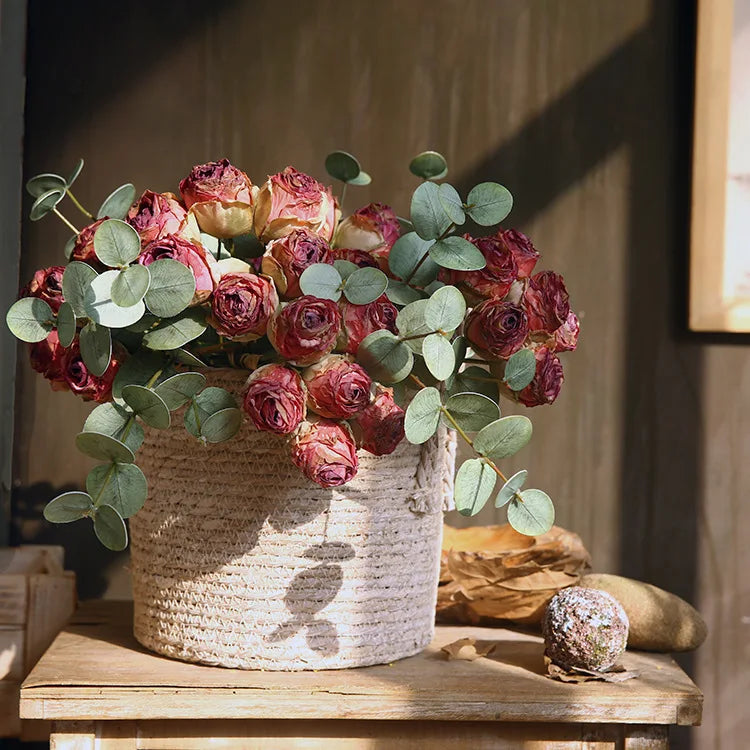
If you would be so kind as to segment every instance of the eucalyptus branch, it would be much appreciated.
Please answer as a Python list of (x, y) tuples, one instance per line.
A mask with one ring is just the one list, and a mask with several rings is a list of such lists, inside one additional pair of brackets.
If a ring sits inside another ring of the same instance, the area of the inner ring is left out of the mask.
[(76, 235), (79, 234), (79, 230), (54, 206), (51, 211), (69, 228), (73, 231)]
[(74, 195), (70, 189), (68, 188), (66, 192), (68, 196), (74, 204), (79, 210), (83, 214), (93, 221), (97, 218), (82, 205)]

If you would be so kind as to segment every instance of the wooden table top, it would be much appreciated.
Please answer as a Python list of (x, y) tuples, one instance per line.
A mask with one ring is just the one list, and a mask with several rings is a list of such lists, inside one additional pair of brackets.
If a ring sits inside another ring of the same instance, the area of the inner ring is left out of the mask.
[[(235, 670), (183, 663), (148, 652), (135, 641), (131, 633), (132, 603), (103, 601), (84, 604), (24, 681), (21, 692), (21, 718), (68, 720), (122, 719), (371, 719), (670, 724), (691, 725), (701, 723), (702, 693), (668, 655), (627, 652), (623, 665), (640, 676), (622, 683), (563, 684), (544, 677), (542, 639), (536, 636), (507, 629), (439, 626), (432, 645), (419, 655), (387, 665), (345, 670), (291, 673)], [(462, 637), (498, 642), (491, 656), (472, 661), (446, 659), (439, 648)]]

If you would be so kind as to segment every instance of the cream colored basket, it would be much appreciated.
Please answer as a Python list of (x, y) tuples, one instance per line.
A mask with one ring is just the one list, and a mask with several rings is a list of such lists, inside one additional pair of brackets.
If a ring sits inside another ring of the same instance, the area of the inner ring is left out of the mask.
[[(439, 568), (444, 498), (451, 496), (455, 443), (443, 430), (422, 447), (403, 442), (391, 456), (376, 457), (361, 451), (358, 476), (344, 487), (325, 491), (308, 480), (292, 465), (284, 440), (245, 423), (237, 437), (225, 443), (203, 447), (183, 429), (179, 412), (172, 418), (177, 424), (167, 431), (149, 431), (138, 459), (149, 481), (149, 497), (144, 508), (130, 520), (136, 639), (148, 648), (177, 659), (243, 669), (290, 670), (345, 668), (388, 662), (420, 652), (432, 639)], [(239, 395), (248, 373), (227, 370), (213, 372), (209, 381)]]

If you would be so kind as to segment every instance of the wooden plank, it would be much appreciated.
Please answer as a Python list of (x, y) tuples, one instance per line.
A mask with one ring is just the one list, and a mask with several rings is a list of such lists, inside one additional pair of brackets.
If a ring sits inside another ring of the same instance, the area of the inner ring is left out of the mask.
[(17, 737), (21, 731), (21, 722), (19, 712), (19, 704), (20, 682), (0, 681), (0, 738)]
[(59, 575), (37, 574), (28, 577), (29, 592), (28, 617), (26, 627), (25, 660), (27, 673), (38, 660), (74, 612), (76, 604), (76, 584), (74, 572), (64, 572)]
[(22, 575), (12, 574), (10, 575), (0, 575), (0, 625), (23, 625), (26, 621), (28, 590), (28, 582), (26, 577)]
[(96, 728), (94, 722), (67, 722), (60, 725), (54, 724), (50, 739), (50, 750), (95, 750), (96, 746)]

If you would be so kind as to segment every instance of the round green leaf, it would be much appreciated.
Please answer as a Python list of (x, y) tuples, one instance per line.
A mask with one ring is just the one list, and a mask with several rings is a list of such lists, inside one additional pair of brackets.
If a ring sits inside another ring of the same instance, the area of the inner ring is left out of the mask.
[(358, 270), (358, 266), (350, 261), (340, 259), (334, 261), (333, 266), (338, 272), (342, 280), (346, 280), (353, 273)]
[(67, 302), (63, 302), (58, 310), (57, 319), (57, 328), (59, 341), (62, 346), (66, 348), (70, 346), (76, 334), (76, 317), (72, 305)]
[(64, 193), (66, 186), (66, 181), (62, 176), (51, 173), (44, 173), (35, 176), (29, 179), (26, 184), (26, 189), (29, 194), (36, 198), (52, 190), (57, 190)]
[(104, 504), (97, 507), (94, 519), (94, 530), (97, 537), (104, 546), (113, 551), (122, 551), (127, 547), (128, 539), (126, 526), (122, 518), (116, 509), (108, 505)]
[(184, 414), (184, 425), (188, 432), (197, 438), (202, 438), (204, 425), (212, 415), (227, 409), (236, 409), (237, 405), (233, 396), (224, 389), (216, 387), (209, 387), (193, 397)]
[(434, 331), (426, 323), (425, 316), (427, 305), (430, 300), (424, 299), (419, 299), (405, 306), (397, 315), (396, 324), (398, 330), (402, 338), (409, 338), (404, 343), (414, 352), (421, 354), (424, 338), (424, 336)]
[(74, 312), (77, 317), (86, 317), (88, 315), (85, 304), (85, 295), (91, 283), (99, 275), (92, 267), (85, 263), (77, 261), (72, 261), (66, 267), (63, 275), (62, 286), (63, 295), (65, 299), (72, 307)]
[(505, 482), (497, 496), (495, 502), (495, 507), (502, 507), (513, 499), (523, 486), (527, 478), (528, 474), (527, 470), (520, 470), (512, 476)]
[(334, 178), (344, 182), (348, 182), (358, 177), (361, 171), (361, 168), (357, 159), (352, 155), (343, 151), (334, 151), (327, 156), (325, 162), (325, 168), (329, 175)]
[(122, 399), (122, 388), (127, 385), (132, 384), (155, 386), (175, 372), (172, 370), (167, 372), (168, 361), (164, 354), (157, 352), (150, 352), (146, 350), (140, 350), (125, 360), (118, 370), (113, 382), (112, 394), (115, 399)]
[(357, 352), (358, 361), (376, 381), (387, 384), (399, 382), (408, 376), (412, 368), (414, 361), (412, 350), (388, 330), (378, 330), (368, 335), (361, 343)]
[(441, 236), (451, 225), (451, 220), (439, 200), (439, 190), (437, 185), (431, 182), (424, 182), (413, 193), (411, 204), (411, 219), (417, 234), (424, 240), (434, 240)]
[(121, 307), (112, 300), (111, 292), (112, 286), (119, 275), (119, 271), (112, 270), (103, 273), (92, 280), (84, 294), (84, 304), (86, 316), (96, 323), (111, 328), (124, 328), (137, 322), (143, 316), (145, 309), (143, 300), (129, 307)]
[(497, 402), (499, 395), (499, 390), (498, 381), (486, 370), (476, 365), (472, 365), (462, 370), (455, 375), (449, 386), (448, 392), (451, 395), (464, 392), (472, 392), (479, 393)]
[(190, 352), (184, 349), (178, 349), (169, 352), (170, 357), (176, 362), (194, 368), (207, 368), (208, 365)]
[(43, 512), (44, 518), (48, 521), (54, 523), (69, 523), (80, 519), (88, 515), (93, 508), (92, 498), (88, 494), (78, 491), (74, 491), (64, 493), (56, 497), (46, 505)]
[(100, 377), (106, 372), (110, 364), (112, 348), (111, 332), (108, 328), (90, 321), (81, 331), (79, 335), (80, 350), (83, 361), (87, 368), (93, 375)]
[(444, 210), (454, 224), (461, 225), (465, 222), (466, 217), (463, 209), (463, 205), (459, 194), (453, 186), (447, 183), (439, 184), (438, 197)]
[(31, 208), (29, 216), (32, 222), (40, 219), (48, 213), (61, 201), (65, 194), (63, 189), (54, 188), (43, 193), (36, 199)]
[(438, 241), (430, 247), (429, 252), (430, 256), (438, 265), (452, 270), (467, 271), (480, 270), (486, 266), (486, 259), (479, 249), (466, 239), (456, 236), (451, 236)]
[(433, 387), (426, 387), (417, 392), (406, 410), (404, 427), (406, 438), (413, 444), (420, 444), (425, 442), (435, 434), (440, 420), (441, 412), (441, 401), (439, 391)]
[(80, 158), (71, 173), (66, 182), (66, 187), (69, 189), (74, 183), (80, 174), (83, 168), (84, 164), (84, 159)]
[(455, 337), (452, 343), (456, 364), (454, 371), (455, 374), (463, 364), (468, 348), (468, 343), (466, 337), (460, 335)]
[(473, 187), (467, 198), (467, 210), (471, 218), (478, 224), (484, 226), (490, 226), (498, 224), (506, 218), (512, 209), (513, 201), (511, 193), (503, 186), (493, 182), (485, 182)]
[(427, 254), (430, 247), (434, 244), (434, 240), (424, 240), (415, 232), (410, 232), (398, 238), (391, 249), (388, 258), (389, 268), (392, 274), (402, 280), (409, 280), (417, 267)]
[(112, 267), (119, 267), (126, 266), (137, 258), (141, 250), (141, 245), (139, 236), (135, 229), (124, 221), (113, 219), (109, 219), (101, 224), (97, 229), (94, 235), (94, 247), (96, 255), (103, 264)]
[(160, 396), (170, 411), (177, 409), (188, 401), (204, 387), (206, 382), (205, 376), (199, 373), (193, 372), (183, 372), (172, 376), (161, 383), (154, 389), (155, 393)]
[(368, 173), (364, 171), (360, 171), (360, 173), (354, 178), (347, 181), (349, 184), (357, 186), (365, 186), (369, 185), (372, 181), (371, 177)]
[(154, 350), (172, 350), (177, 349), (198, 337), (206, 330), (205, 313), (199, 308), (193, 308), (182, 314), (179, 318), (166, 321), (144, 335), (143, 344), (148, 348)]
[(184, 265), (172, 259), (164, 258), (155, 261), (148, 266), (150, 273), (150, 286), (145, 298), (146, 305), (153, 314), (162, 317), (172, 317), (183, 311), (192, 301), (195, 290), (195, 278), (191, 270)]
[(467, 432), (478, 432), (501, 416), (498, 404), (491, 399), (479, 393), (471, 392), (464, 392), (450, 396), (446, 402), (445, 407), (463, 430)]
[(147, 480), (139, 467), (134, 464), (126, 464), (112, 463), (94, 467), (88, 475), (86, 481), (86, 489), (90, 496), (94, 498), (97, 506), (105, 504), (111, 506), (116, 509), (122, 518), (127, 518), (133, 515), (142, 508), (146, 500), (148, 492)]
[(166, 429), (170, 426), (171, 420), (169, 410), (163, 399), (153, 390), (144, 386), (131, 384), (123, 387), (122, 392), (122, 397), (126, 404), (147, 424), (157, 429)]
[(342, 277), (336, 267), (330, 264), (316, 263), (306, 268), (300, 277), (300, 289), (304, 295), (310, 295), (322, 299), (329, 299), (337, 302), (341, 296)]
[(135, 199), (136, 193), (135, 187), (131, 184), (125, 184), (115, 189), (104, 201), (97, 212), (97, 219), (107, 218), (116, 219), (124, 219)]
[(143, 442), (144, 434), (143, 428), (135, 419), (135, 415), (129, 410), (113, 402), (107, 402), (98, 406), (90, 413), (83, 426), (83, 432), (94, 432), (107, 435), (123, 443), (134, 453), (139, 449)]
[(536, 372), (536, 360), (533, 352), (528, 349), (521, 349), (509, 358), (506, 365), (504, 375), (504, 381), (510, 389), (517, 392), (522, 390), (532, 382)]
[(45, 301), (35, 297), (25, 297), (15, 302), (8, 311), (6, 318), (6, 322), (10, 330), (16, 338), (29, 343), (34, 343), (44, 340), (53, 327), (53, 313), (50, 307)]
[(428, 335), (423, 341), (422, 352), (426, 366), (434, 377), (439, 381), (443, 381), (450, 377), (453, 372), (455, 365), (455, 357), (453, 348), (450, 342), (442, 335), (438, 333)]
[(388, 278), (382, 271), (373, 267), (365, 267), (357, 270), (348, 277), (344, 285), (344, 295), (349, 302), (358, 305), (368, 304), (378, 299), (386, 290), (388, 286)]
[(133, 306), (143, 299), (148, 290), (150, 281), (150, 273), (147, 266), (137, 264), (125, 268), (120, 271), (114, 281), (111, 288), (112, 299), (115, 304), (125, 307)]
[(418, 177), (425, 179), (441, 179), (447, 175), (448, 168), (445, 158), (437, 152), (433, 151), (425, 151), (416, 156), (410, 163), (409, 168), (412, 173)]
[(496, 420), (482, 429), (476, 436), (474, 440), (474, 448), (483, 455), (495, 460), (499, 460), (515, 454), (525, 446), (531, 438), (532, 432), (532, 423), (526, 416), (512, 415)]
[(219, 443), (230, 439), (236, 435), (240, 428), (242, 421), (242, 413), (238, 408), (230, 407), (214, 413), (205, 419), (202, 425), (201, 435), (208, 443)]
[(91, 431), (80, 432), (76, 437), (76, 446), (80, 452), (92, 458), (102, 461), (115, 461), (119, 463), (132, 463), (134, 459), (134, 454), (128, 446), (108, 435)]
[(66, 242), (63, 253), (66, 260), (69, 261), (71, 259), (77, 238), (77, 235), (72, 235)]
[(400, 281), (395, 281), (389, 278), (388, 287), (386, 290), (386, 295), (390, 301), (397, 305), (407, 305), (418, 300), (423, 299), (423, 294), (418, 290)]
[(529, 489), (520, 493), (523, 501), (513, 498), (508, 506), (507, 515), (508, 521), (513, 528), (520, 533), (527, 535), (534, 536), (546, 533), (553, 527), (555, 515), (554, 506), (549, 496), (541, 490), (535, 489)]
[(436, 290), (431, 296), (425, 309), (425, 321), (430, 329), (451, 332), (458, 328), (462, 323), (466, 312), (466, 303), (462, 294), (456, 287), (445, 285)]
[(483, 508), (493, 491), (495, 486), (497, 475), (490, 465), (481, 459), (467, 459), (461, 466), (456, 474), (454, 496), (456, 509), (464, 516), (474, 516)]

